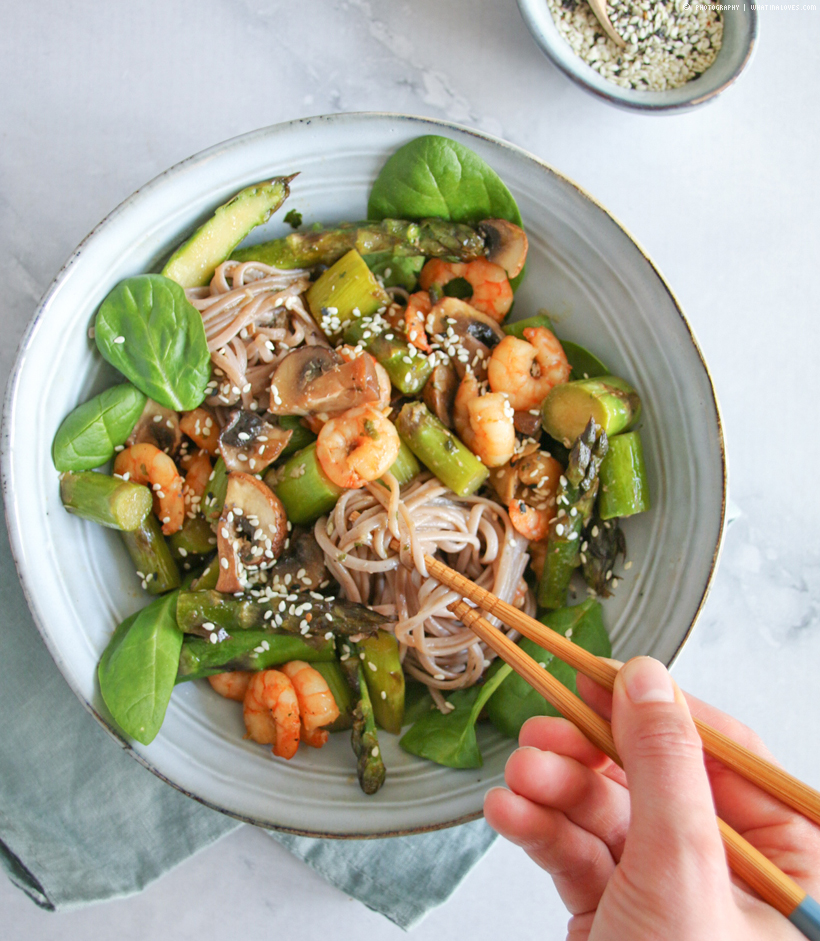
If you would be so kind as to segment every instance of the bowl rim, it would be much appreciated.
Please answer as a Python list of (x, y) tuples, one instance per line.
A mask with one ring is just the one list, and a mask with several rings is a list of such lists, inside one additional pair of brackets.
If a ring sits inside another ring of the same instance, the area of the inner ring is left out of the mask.
[(481, 818), (484, 812), (480, 810), (442, 822), (374, 833), (347, 832), (342, 834), (277, 825), (221, 806), (216, 802), (194, 793), (172, 780), (132, 747), (131, 740), (93, 705), (63, 668), (63, 660), (40, 616), (27, 571), (21, 563), (23, 536), (15, 498), (12, 493), (11, 436), (17, 389), (27, 350), (37, 326), (64, 281), (85, 250), (85, 246), (145, 195), (163, 184), (165, 180), (257, 137), (267, 137), (288, 129), (320, 122), (356, 122), (364, 120), (384, 120), (420, 125), (429, 134), (431, 125), (443, 131), (454, 130), (511, 152), (536, 164), (571, 187), (608, 217), (632, 242), (666, 291), (688, 335), (706, 376), (715, 413), (721, 472), (720, 520), (707, 578), (691, 621), (666, 665), (672, 666), (688, 640), (701, 614), (714, 580), (725, 537), (728, 487), (728, 469), (722, 414), (711, 374), (693, 330), (677, 298), (663, 275), (639, 242), (623, 224), (593, 196), (573, 180), (527, 150), (493, 135), (455, 122), (396, 112), (363, 111), (333, 113), (295, 119), (267, 126), (229, 138), (194, 154), (171, 166), (137, 189), (113, 209), (84, 237), (61, 267), (41, 298), (18, 345), (5, 393), (0, 444), (0, 473), (10, 550), (29, 611), (49, 653), (74, 694), (109, 735), (131, 756), (160, 779), (203, 805), (240, 821), (280, 832), (315, 838), (353, 839), (373, 839), (418, 834), (452, 827)]
[(755, 5), (748, 4), (741, 13), (749, 22), (749, 43), (739, 65), (727, 79), (715, 88), (694, 97), (675, 102), (665, 102), (660, 98), (667, 93), (663, 91), (645, 91), (639, 93), (648, 96), (644, 102), (625, 97), (623, 93), (630, 91), (610, 82), (605, 83), (612, 86), (612, 91), (593, 84), (584, 75), (585, 70), (597, 75), (579, 56), (573, 54), (579, 65), (578, 71), (572, 69), (557, 55), (552, 43), (545, 33), (544, 24), (555, 25), (546, 0), (516, 0), (521, 16), (537, 46), (559, 70), (577, 85), (600, 99), (629, 110), (649, 114), (655, 113), (670, 114), (690, 110), (717, 97), (736, 81), (749, 64), (756, 48), (759, 31), (759, 19)]

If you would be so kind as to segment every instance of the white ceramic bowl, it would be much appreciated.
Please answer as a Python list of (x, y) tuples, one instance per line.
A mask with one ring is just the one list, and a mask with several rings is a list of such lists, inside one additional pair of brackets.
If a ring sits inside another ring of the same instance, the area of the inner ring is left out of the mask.
[(735, 9), (724, 9), (722, 13), (724, 20), (723, 42), (714, 63), (698, 77), (677, 88), (661, 91), (641, 91), (622, 87), (607, 80), (575, 54), (556, 26), (546, 0), (517, 0), (520, 12), (536, 43), (548, 58), (571, 79), (586, 90), (618, 106), (647, 113), (663, 113), (685, 111), (714, 98), (734, 82), (750, 61), (754, 50), (758, 31), (758, 19), (755, 5), (751, 3), (737, 4)]
[[(148, 747), (124, 739), (111, 720), (96, 685), (96, 665), (115, 624), (146, 602), (118, 534), (72, 517), (62, 509), (49, 445), (66, 412), (115, 380), (86, 334), (97, 307), (112, 286), (126, 276), (156, 269), (174, 246), (217, 206), (250, 182), (300, 170), (288, 207), (301, 211), (306, 222), (363, 218), (370, 185), (388, 155), (407, 140), (428, 133), (452, 136), (481, 154), (505, 180), (519, 204), (530, 239), (528, 274), (515, 302), (518, 317), (548, 307), (562, 336), (587, 346), (640, 389), (645, 405), (642, 427), (654, 504), (652, 511), (626, 523), (631, 568), (604, 612), (617, 657), (648, 653), (670, 664), (695, 622), (713, 575), (724, 526), (725, 468), (721, 424), (711, 380), (690, 329), (669, 288), (646, 255), (604, 209), (569, 180), (521, 149), (464, 128), (415, 117), (383, 114), (345, 114), (301, 120), (264, 129), (217, 146), (170, 169), (122, 203), (78, 247), (47, 292), (25, 336), (9, 388), (5, 411), (2, 465), (12, 548), (31, 610), (52, 655), (77, 696), (122, 745), (160, 777), (212, 807), (257, 824), (315, 835), (376, 836), (444, 827), (480, 816), (484, 791), (502, 780), (503, 765), (514, 744), (486, 727), (479, 731), (485, 765), (477, 771), (452, 771), (402, 753), (394, 736), (382, 735), (388, 780), (376, 797), (365, 797), (358, 788), (347, 735), (336, 735), (323, 751), (304, 749), (288, 764), (243, 739), (241, 710), (196, 681), (176, 688), (160, 736)], [(254, 239), (284, 232), (281, 214)]]

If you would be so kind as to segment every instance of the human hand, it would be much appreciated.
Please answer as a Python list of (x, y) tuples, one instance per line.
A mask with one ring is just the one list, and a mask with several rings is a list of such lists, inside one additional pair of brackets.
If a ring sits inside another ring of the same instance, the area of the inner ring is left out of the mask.
[(496, 831), (523, 848), (550, 875), (571, 915), (567, 941), (749, 941), (803, 938), (800, 932), (729, 873), (715, 817), (716, 813), (812, 895), (820, 891), (820, 828), (703, 753), (690, 712), (753, 751), (772, 759), (758, 737), (739, 722), (692, 697), (684, 697), (660, 662), (638, 657), (620, 669), (612, 695), (579, 674), (578, 691), (594, 709), (610, 720), (624, 771), (594, 747), (575, 726), (565, 720), (542, 717), (529, 720), (521, 730), (520, 747), (508, 760), (504, 776), (510, 790), (495, 787), (485, 796), (485, 818)]

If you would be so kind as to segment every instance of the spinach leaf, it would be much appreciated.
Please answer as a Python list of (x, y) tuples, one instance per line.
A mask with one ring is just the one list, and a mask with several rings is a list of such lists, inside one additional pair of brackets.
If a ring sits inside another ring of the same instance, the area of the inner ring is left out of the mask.
[(427, 686), (415, 680), (407, 679), (405, 690), (405, 701), (404, 724), (409, 726), (435, 708), (433, 701)]
[(570, 381), (592, 378), (612, 374), (610, 369), (605, 365), (593, 354), (583, 347), (570, 341), (561, 340), (561, 344), (572, 368)]
[(385, 287), (400, 286), (411, 292), (416, 288), (418, 276), (425, 261), (424, 256), (398, 256), (388, 252), (378, 252), (364, 255), (364, 260), (371, 271), (380, 278)]
[(455, 708), (446, 714), (435, 710), (427, 713), (418, 720), (400, 740), (400, 746), (410, 753), (449, 767), (460, 768), (479, 768), (483, 763), (475, 733), (475, 724), (484, 705), (513, 669), (506, 664), (502, 664), (495, 674), (482, 685), (455, 691), (447, 701)]
[(436, 135), (427, 135), (412, 140), (397, 150), (387, 161), (373, 185), (368, 204), (368, 216), (372, 219), (394, 218), (417, 219), (432, 217), (473, 225), (487, 218), (503, 218), (521, 226), (521, 216), (515, 201), (503, 181), (484, 160), (468, 148), (450, 139)]
[[(558, 712), (517, 673), (511, 673), (502, 683), (486, 705), (491, 723), (504, 735), (517, 739), (525, 720), (539, 715), (558, 716)], [(609, 639), (603, 624), (601, 604), (588, 598), (582, 604), (558, 609), (544, 616), (539, 620), (557, 632), (567, 636), (580, 646), (598, 656), (611, 656), (611, 648)], [(546, 670), (573, 692), (576, 692), (576, 671), (551, 653), (525, 637), (518, 645), (538, 662), (545, 664)], [(488, 679), (498, 667), (494, 663), (488, 672)]]
[(106, 390), (73, 410), (64, 420), (56, 433), (52, 447), (52, 456), (55, 467), (59, 472), (89, 470), (100, 466), (110, 460), (116, 447), (125, 442), (143, 411), (147, 397), (130, 383), (123, 383)]
[(95, 339), (102, 356), (129, 379), (141, 391), (165, 407), (179, 411), (193, 410), (203, 401), (210, 376), (210, 356), (201, 315), (188, 301), (182, 287), (163, 275), (147, 274), (129, 278), (119, 283), (103, 301), (95, 320)]
[(178, 592), (172, 592), (157, 599), (149, 605), (123, 621), (116, 629), (100, 660), (98, 675), (102, 696), (115, 721), (129, 735), (146, 746), (156, 737), (164, 718), (176, 678), (183, 636), (176, 623), (175, 615)]

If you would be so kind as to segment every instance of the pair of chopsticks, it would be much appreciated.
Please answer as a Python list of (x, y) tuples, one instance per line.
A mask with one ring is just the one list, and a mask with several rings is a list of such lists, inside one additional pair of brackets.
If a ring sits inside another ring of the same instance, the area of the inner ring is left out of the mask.
[[(564, 686), (463, 599), (449, 605), (450, 610), (566, 718), (576, 724), (592, 743), (620, 766), (621, 762), (614, 744), (610, 724)], [(429, 575), (546, 649), (611, 692), (618, 670), (612, 663), (595, 656), (426, 553), (424, 559)], [(820, 905), (795, 882), (721, 819), (717, 819), (730, 868), (768, 903), (782, 913), (809, 939), (820, 941)], [(703, 743), (704, 751), (762, 789), (820, 825), (820, 793), (696, 718), (695, 723)]]

